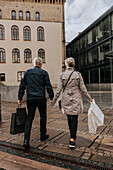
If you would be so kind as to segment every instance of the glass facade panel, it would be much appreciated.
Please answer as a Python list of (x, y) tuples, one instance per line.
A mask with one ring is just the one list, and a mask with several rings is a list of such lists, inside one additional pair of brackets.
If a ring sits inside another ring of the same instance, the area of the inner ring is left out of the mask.
[(103, 36), (102, 33), (102, 23), (100, 23), (97, 27), (97, 41), (101, 40)]
[(111, 75), (110, 70), (110, 66), (105, 66), (101, 68), (100, 69), (100, 73), (101, 83), (110, 83), (111, 81)]
[(87, 56), (87, 52), (85, 52), (85, 63), (86, 67), (88, 63)]
[(86, 71), (82, 73), (83, 78), (84, 82), (85, 83), (89, 83), (89, 75), (88, 71)]
[(108, 37), (109, 35), (109, 25), (110, 25), (108, 17), (106, 17), (102, 22), (102, 34), (104, 38)]
[(92, 32), (91, 30), (88, 34), (88, 44), (89, 46), (92, 42)]
[(97, 48), (96, 47), (88, 51), (88, 64), (96, 64), (97, 62)]
[(91, 70), (90, 73), (90, 83), (99, 83), (99, 70), (98, 69), (96, 70)]
[(96, 29), (95, 27), (92, 31), (92, 43), (94, 44), (96, 41)]
[(85, 62), (85, 59), (84, 54), (85, 53), (81, 54), (81, 66), (84, 66)]
[(113, 12), (111, 17), (112, 27), (112, 35), (113, 33)]

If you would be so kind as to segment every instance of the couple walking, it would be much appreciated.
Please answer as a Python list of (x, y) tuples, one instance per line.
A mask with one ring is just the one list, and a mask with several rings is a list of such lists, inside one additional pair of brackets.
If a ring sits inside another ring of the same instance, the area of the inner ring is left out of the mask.
[(47, 116), (46, 111), (46, 105), (45, 88), (46, 88), (49, 95), (50, 101), (50, 105), (53, 106), (56, 102), (62, 91), (62, 107), (63, 111), (67, 116), (68, 123), (70, 134), (69, 147), (71, 148), (75, 148), (76, 136), (78, 121), (78, 116), (82, 111), (82, 105), (81, 107), (82, 100), (81, 91), (85, 96), (89, 102), (92, 102), (92, 99), (88, 93), (86, 88), (82, 77), (80, 73), (74, 70), (75, 63), (73, 58), (67, 58), (65, 61), (66, 70), (60, 74), (60, 77), (58, 85), (55, 96), (53, 91), (47, 71), (43, 70), (42, 67), (42, 59), (40, 58), (35, 58), (34, 61), (34, 66), (33, 68), (26, 71), (23, 78), (22, 79), (19, 87), (18, 96), (18, 104), (22, 104), (22, 99), (24, 94), (25, 88), (27, 91), (27, 105), (28, 113), (26, 122), (25, 127), (24, 141), (24, 145), (25, 149), (30, 147), (30, 142), (29, 144), (30, 139), (30, 135), (32, 126), (32, 122), (34, 118), (36, 109), (37, 106), (40, 114), (40, 140), (43, 141), (49, 138), (49, 135), (47, 134), (46, 125)]

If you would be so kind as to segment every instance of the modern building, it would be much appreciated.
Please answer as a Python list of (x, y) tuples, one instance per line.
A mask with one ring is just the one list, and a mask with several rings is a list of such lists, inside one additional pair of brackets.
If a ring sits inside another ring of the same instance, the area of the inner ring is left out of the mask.
[[(43, 58), (43, 68), (49, 72), (50, 77), (53, 87), (56, 87), (58, 80), (59, 75), (64, 65), (65, 53), (65, 35), (64, 6), (65, 0), (0, 0), (0, 81), (4, 86), (11, 87), (17, 87), (25, 71), (33, 66), (33, 59), (38, 56)], [(3, 93), (2, 98), (6, 95)]]
[(75, 59), (76, 65), (76, 69), (80, 71), (81, 72), (84, 79), (85, 83), (90, 84), (105, 84), (113, 83), (113, 77), (112, 79), (113, 73), (113, 66), (112, 59), (106, 57), (105, 54), (108, 52), (113, 50), (113, 6), (101, 16), (87, 28), (71, 41), (66, 47), (66, 57), (70, 57), (71, 56)]

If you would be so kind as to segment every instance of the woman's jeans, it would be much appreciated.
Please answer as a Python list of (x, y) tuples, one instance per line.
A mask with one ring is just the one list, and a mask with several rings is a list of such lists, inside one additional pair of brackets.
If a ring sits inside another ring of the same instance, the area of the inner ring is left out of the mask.
[(70, 138), (72, 138), (76, 139), (77, 128), (78, 124), (78, 115), (67, 115), (68, 123), (69, 128), (70, 132)]

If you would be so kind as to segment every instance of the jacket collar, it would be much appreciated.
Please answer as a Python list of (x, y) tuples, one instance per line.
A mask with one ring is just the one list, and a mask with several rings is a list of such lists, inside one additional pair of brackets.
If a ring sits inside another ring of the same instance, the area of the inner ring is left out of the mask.
[(67, 67), (66, 70), (74, 70), (74, 68), (72, 67)]
[(39, 66), (34, 66), (34, 68), (40, 68), (41, 69)]

